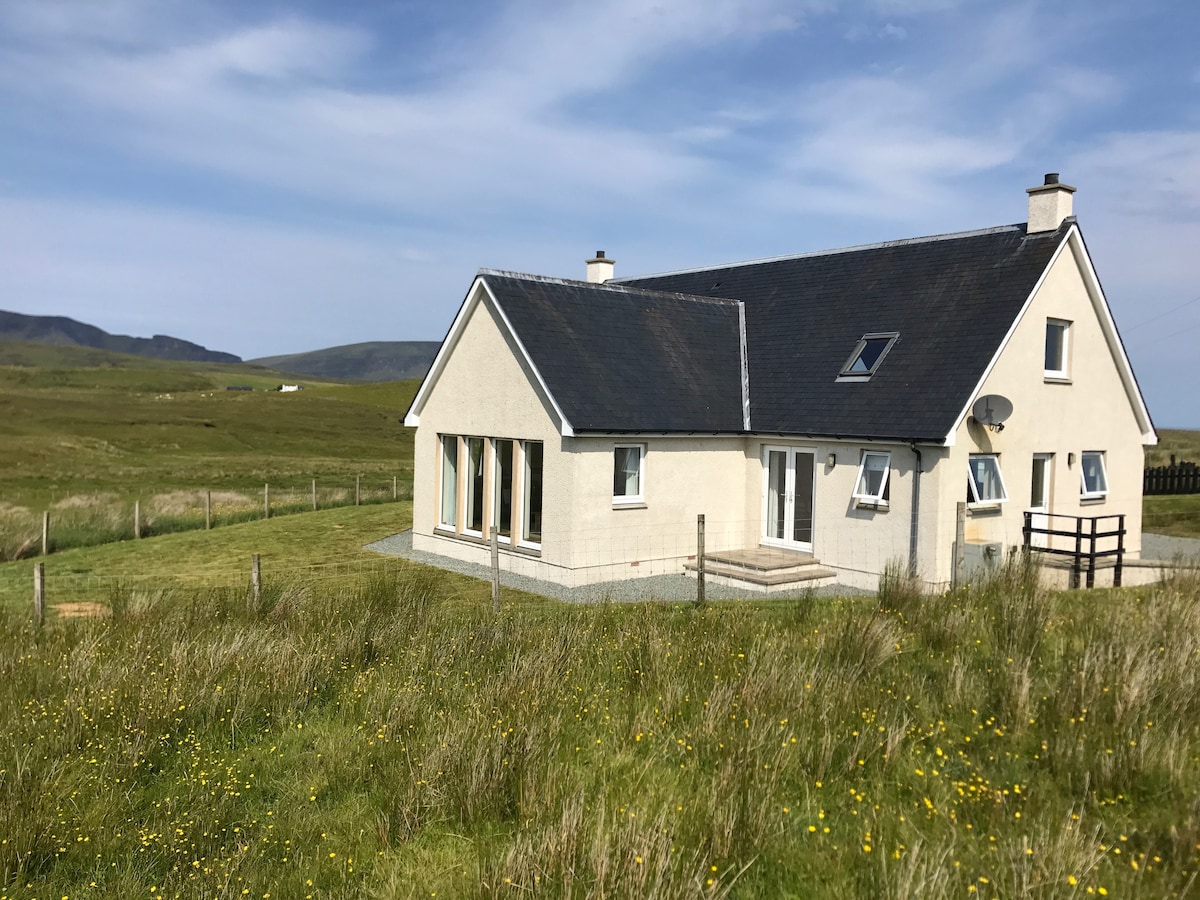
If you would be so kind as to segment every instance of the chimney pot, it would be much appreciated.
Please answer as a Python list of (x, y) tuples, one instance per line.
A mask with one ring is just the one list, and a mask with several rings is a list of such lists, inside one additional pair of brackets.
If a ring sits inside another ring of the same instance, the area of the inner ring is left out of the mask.
[(1044, 180), (1044, 185), (1055, 185), (1060, 183), (1059, 173), (1046, 173)]

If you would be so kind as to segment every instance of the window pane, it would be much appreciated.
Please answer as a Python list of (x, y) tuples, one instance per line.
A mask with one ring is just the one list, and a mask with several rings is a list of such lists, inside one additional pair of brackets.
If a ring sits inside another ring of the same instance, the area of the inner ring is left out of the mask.
[(1066, 327), (1063, 323), (1048, 322), (1046, 329), (1045, 358), (1045, 371), (1060, 372), (1065, 371), (1065, 363), (1064, 359)]
[(1048, 460), (1045, 456), (1035, 456), (1033, 459), (1031, 493), (1031, 509), (1043, 509), (1047, 506), (1046, 483)]
[(850, 373), (865, 374), (870, 372), (878, 362), (882, 354), (892, 339), (888, 338), (879, 338), (865, 340), (863, 348), (848, 370)]
[(484, 443), (483, 438), (467, 438), (468, 456), (468, 485), (466, 519), (465, 528), (481, 533), (483, 521), (483, 505), (484, 475), (483, 471)]
[(795, 497), (793, 515), (793, 541), (812, 544), (813, 508), (814, 454), (798, 451), (795, 456)]
[(1007, 499), (1000, 473), (998, 461), (994, 455), (971, 456), (969, 463), (969, 473), (979, 502), (1000, 502)]
[(527, 442), (523, 444), (525, 452), (523, 540), (534, 543), (540, 543), (542, 539), (542, 492), (543, 446), (541, 442)]
[(501, 537), (509, 538), (511, 534), (512, 505), (513, 440), (495, 440), (495, 488), (493, 524)]
[(641, 459), (641, 447), (617, 447), (614, 453), (614, 480), (613, 493), (614, 497), (635, 497), (641, 495), (640, 477)]
[(457, 436), (451, 435), (443, 435), (441, 439), (443, 459), (442, 470), (440, 523), (452, 527), (456, 526), (457, 486), (457, 462), (458, 440)]
[(773, 450), (768, 452), (767, 522), (768, 538), (784, 539), (786, 486), (786, 452)]
[(883, 490), (885, 483), (885, 479), (890, 461), (890, 455), (877, 453), (865, 453), (863, 459), (861, 475), (855, 493), (855, 497), (873, 499), (885, 499)]
[(1083, 453), (1082, 458), (1082, 475), (1085, 494), (1102, 494), (1107, 491), (1107, 487), (1102, 454), (1098, 453)]

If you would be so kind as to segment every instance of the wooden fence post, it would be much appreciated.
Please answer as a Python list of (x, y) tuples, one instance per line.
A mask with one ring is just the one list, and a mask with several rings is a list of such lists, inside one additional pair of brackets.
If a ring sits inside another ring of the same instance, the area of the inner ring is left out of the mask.
[(205, 496), (205, 530), (211, 530), (211, 490), (207, 490)]
[(251, 575), (253, 602), (256, 609), (260, 605), (261, 597), (261, 573), (260, 558), (259, 554), (252, 554), (252, 564)]
[(965, 584), (965, 570), (966, 566), (965, 549), (965, 535), (966, 503), (959, 501), (956, 506), (956, 526), (952, 576), (952, 587), (959, 588)]
[(697, 518), (697, 586), (696, 603), (697, 607), (704, 607), (706, 603), (705, 568), (705, 514), (699, 514)]
[(490, 535), (491, 567), (491, 592), (493, 611), (498, 614), (501, 608), (500, 603), (500, 577), (498, 544), (499, 528), (492, 528)]
[(140, 498), (139, 500), (135, 500), (134, 513), (134, 538), (139, 540), (141, 536)]
[(44, 624), (45, 612), (45, 582), (44, 563), (39, 562), (34, 565), (34, 617), (36, 626), (40, 628)]
[(355, 504), (356, 506), (360, 505), (360, 497), (361, 475), (356, 475), (355, 498)]
[(265, 483), (263, 496), (264, 498), (264, 518), (269, 520), (270, 514), (270, 504), (269, 483)]
[(49, 554), (49, 541), (50, 519), (50, 514), (47, 509), (43, 514), (41, 551), (41, 555), (45, 556)]
[(397, 476), (393, 475), (393, 501), (396, 501), (398, 499), (398, 495)]
[(316, 512), (318, 508), (317, 493), (317, 483), (315, 478), (312, 479), (311, 496), (312, 510)]

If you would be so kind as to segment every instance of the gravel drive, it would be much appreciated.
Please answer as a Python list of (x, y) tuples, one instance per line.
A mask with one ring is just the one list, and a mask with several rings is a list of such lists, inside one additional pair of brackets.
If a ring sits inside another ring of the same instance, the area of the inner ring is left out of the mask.
[[(694, 601), (697, 580), (684, 574), (655, 576), (572, 587), (501, 571), (501, 586), (565, 601), (578, 603), (605, 601), (619, 602), (652, 600), (669, 601)], [(486, 581), (490, 579), (490, 570), (486, 566), (461, 561), (412, 549), (412, 531), (407, 531), (364, 545), (368, 550), (450, 570)], [(708, 583), (705, 596), (714, 600), (731, 600), (751, 597), (763, 600), (763, 595)], [(832, 585), (813, 589), (814, 596), (842, 596), (865, 593), (856, 589)], [(795, 596), (805, 592), (801, 591), (794, 594), (771, 594), (771, 599)]]

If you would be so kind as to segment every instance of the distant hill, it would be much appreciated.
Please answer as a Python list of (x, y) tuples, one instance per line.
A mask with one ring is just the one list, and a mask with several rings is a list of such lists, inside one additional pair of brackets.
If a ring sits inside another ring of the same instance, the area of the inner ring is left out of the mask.
[(48, 316), (33, 316), (0, 310), (0, 339), (69, 346), (82, 346), (159, 359), (201, 362), (240, 363), (240, 357), (231, 354), (209, 350), (199, 345), (171, 336), (161, 335), (145, 338), (111, 334), (101, 329), (66, 317)]
[(254, 359), (251, 363), (298, 374), (354, 381), (380, 382), (424, 378), (441, 344), (435, 341), (402, 341), (398, 342), (364, 342), (302, 353)]

